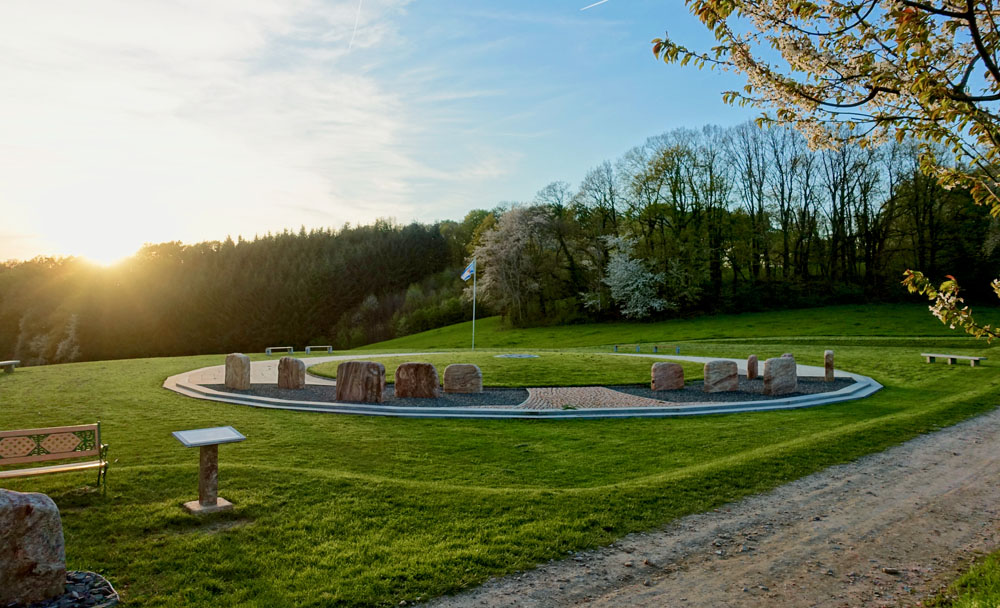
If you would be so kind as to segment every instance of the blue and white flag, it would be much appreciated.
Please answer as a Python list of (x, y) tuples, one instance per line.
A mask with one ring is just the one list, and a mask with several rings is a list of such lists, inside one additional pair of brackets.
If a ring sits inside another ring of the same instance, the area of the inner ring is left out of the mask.
[(474, 259), (466, 268), (461, 275), (461, 279), (467, 281), (472, 277), (476, 270), (476, 260)]

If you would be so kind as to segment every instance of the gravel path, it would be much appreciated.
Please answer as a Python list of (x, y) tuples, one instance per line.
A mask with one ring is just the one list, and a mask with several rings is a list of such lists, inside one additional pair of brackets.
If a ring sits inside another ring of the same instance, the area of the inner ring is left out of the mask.
[(433, 607), (496, 606), (541, 607), (579, 606), (734, 607), (787, 607), (912, 606), (950, 580), (974, 552), (994, 550), (1000, 543), (1000, 449), (1000, 414), (999, 410), (846, 465), (836, 466), (781, 487), (707, 513), (686, 517), (662, 530), (628, 536), (613, 545), (544, 565), (533, 571), (493, 581), (462, 594), (431, 601)]

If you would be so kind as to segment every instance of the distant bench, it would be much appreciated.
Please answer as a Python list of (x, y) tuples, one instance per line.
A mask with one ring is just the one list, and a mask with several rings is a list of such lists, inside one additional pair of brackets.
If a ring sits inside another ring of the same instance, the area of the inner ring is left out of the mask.
[(272, 355), (274, 351), (284, 351), (290, 354), (294, 353), (294, 348), (291, 346), (282, 346), (280, 347), (268, 347), (264, 350), (266, 355)]
[(20, 364), (20, 360), (11, 360), (7, 361), (0, 361), (0, 367), (7, 373), (12, 373), (15, 367)]
[(306, 354), (311, 354), (313, 349), (319, 350), (321, 349), (325, 349), (327, 353), (333, 353), (333, 348), (329, 344), (325, 346), (308, 346), (304, 349)]
[(0, 470), (0, 479), (97, 469), (98, 473), (98, 485), (106, 478), (108, 446), (101, 443), (100, 432), (100, 423), (83, 425), (4, 431), (0, 431), (0, 466), (60, 460), (78, 459), (95, 456), (95, 460), (29, 468), (21, 468), (9, 470)]
[(968, 356), (945, 354), (937, 354), (921, 353), (921, 356), (926, 357), (927, 363), (934, 363), (936, 359), (940, 358), (942, 359), (946, 359), (948, 364), (951, 365), (955, 364), (957, 359), (969, 360), (972, 367), (978, 366), (981, 361), (987, 359), (986, 357)]

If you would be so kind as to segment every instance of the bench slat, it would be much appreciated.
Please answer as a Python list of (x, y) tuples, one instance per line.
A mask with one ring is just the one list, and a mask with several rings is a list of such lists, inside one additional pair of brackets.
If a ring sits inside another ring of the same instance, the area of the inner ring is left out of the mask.
[(943, 354), (921, 353), (920, 357), (921, 356), (927, 357), (946, 358), (956, 359), (975, 360), (985, 360), (988, 358), (984, 356), (969, 356), (959, 355)]
[(38, 475), (52, 473), (66, 472), (91, 469), (100, 467), (106, 464), (98, 460), (89, 462), (77, 463), (20, 469), (8, 470), (4, 470), (0, 471), (0, 478), (10, 478), (33, 475)]

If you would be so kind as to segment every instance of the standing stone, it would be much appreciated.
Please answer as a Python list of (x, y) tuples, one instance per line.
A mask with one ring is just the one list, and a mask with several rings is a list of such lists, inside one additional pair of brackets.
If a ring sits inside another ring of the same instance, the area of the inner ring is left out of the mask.
[(676, 390), (684, 388), (684, 373), (682, 365), (677, 363), (665, 362), (657, 362), (652, 365), (651, 370), (651, 390), (655, 391), (668, 390)]
[(831, 350), (826, 350), (824, 353), (825, 375), (825, 381), (829, 382), (833, 382), (835, 378), (834, 373), (834, 352)]
[(768, 395), (781, 395), (795, 392), (797, 388), (797, 367), (794, 357), (769, 358), (764, 363), (763, 386), (763, 394)]
[(436, 398), (440, 396), (440, 381), (435, 366), (429, 363), (408, 362), (399, 365), (395, 373), (395, 396), (401, 398)]
[(251, 365), (249, 357), (243, 354), (237, 353), (227, 354), (225, 365), (225, 384), (226, 388), (238, 390), (250, 390)]
[(288, 389), (305, 389), (305, 373), (306, 368), (305, 363), (301, 360), (296, 358), (284, 356), (279, 360), (278, 369), (278, 387)]
[(750, 380), (756, 379), (758, 376), (758, 357), (752, 354), (748, 357), (747, 362), (747, 379)]
[(66, 580), (64, 539), (58, 508), (49, 496), (38, 493), (22, 493), (0, 489), (0, 606), (15, 604), (25, 605), (46, 600), (62, 594)]
[(446, 367), (444, 375), (444, 391), (447, 393), (483, 393), (483, 382), (481, 370), (477, 365), (471, 364), (451, 364)]
[(385, 368), (382, 363), (365, 361), (349, 361), (338, 364), (336, 384), (336, 401), (343, 401), (367, 403), (382, 403), (385, 385)]
[(738, 372), (738, 364), (734, 361), (715, 360), (705, 364), (704, 369), (704, 392), (710, 393), (721, 392), (737, 391), (739, 387)]

